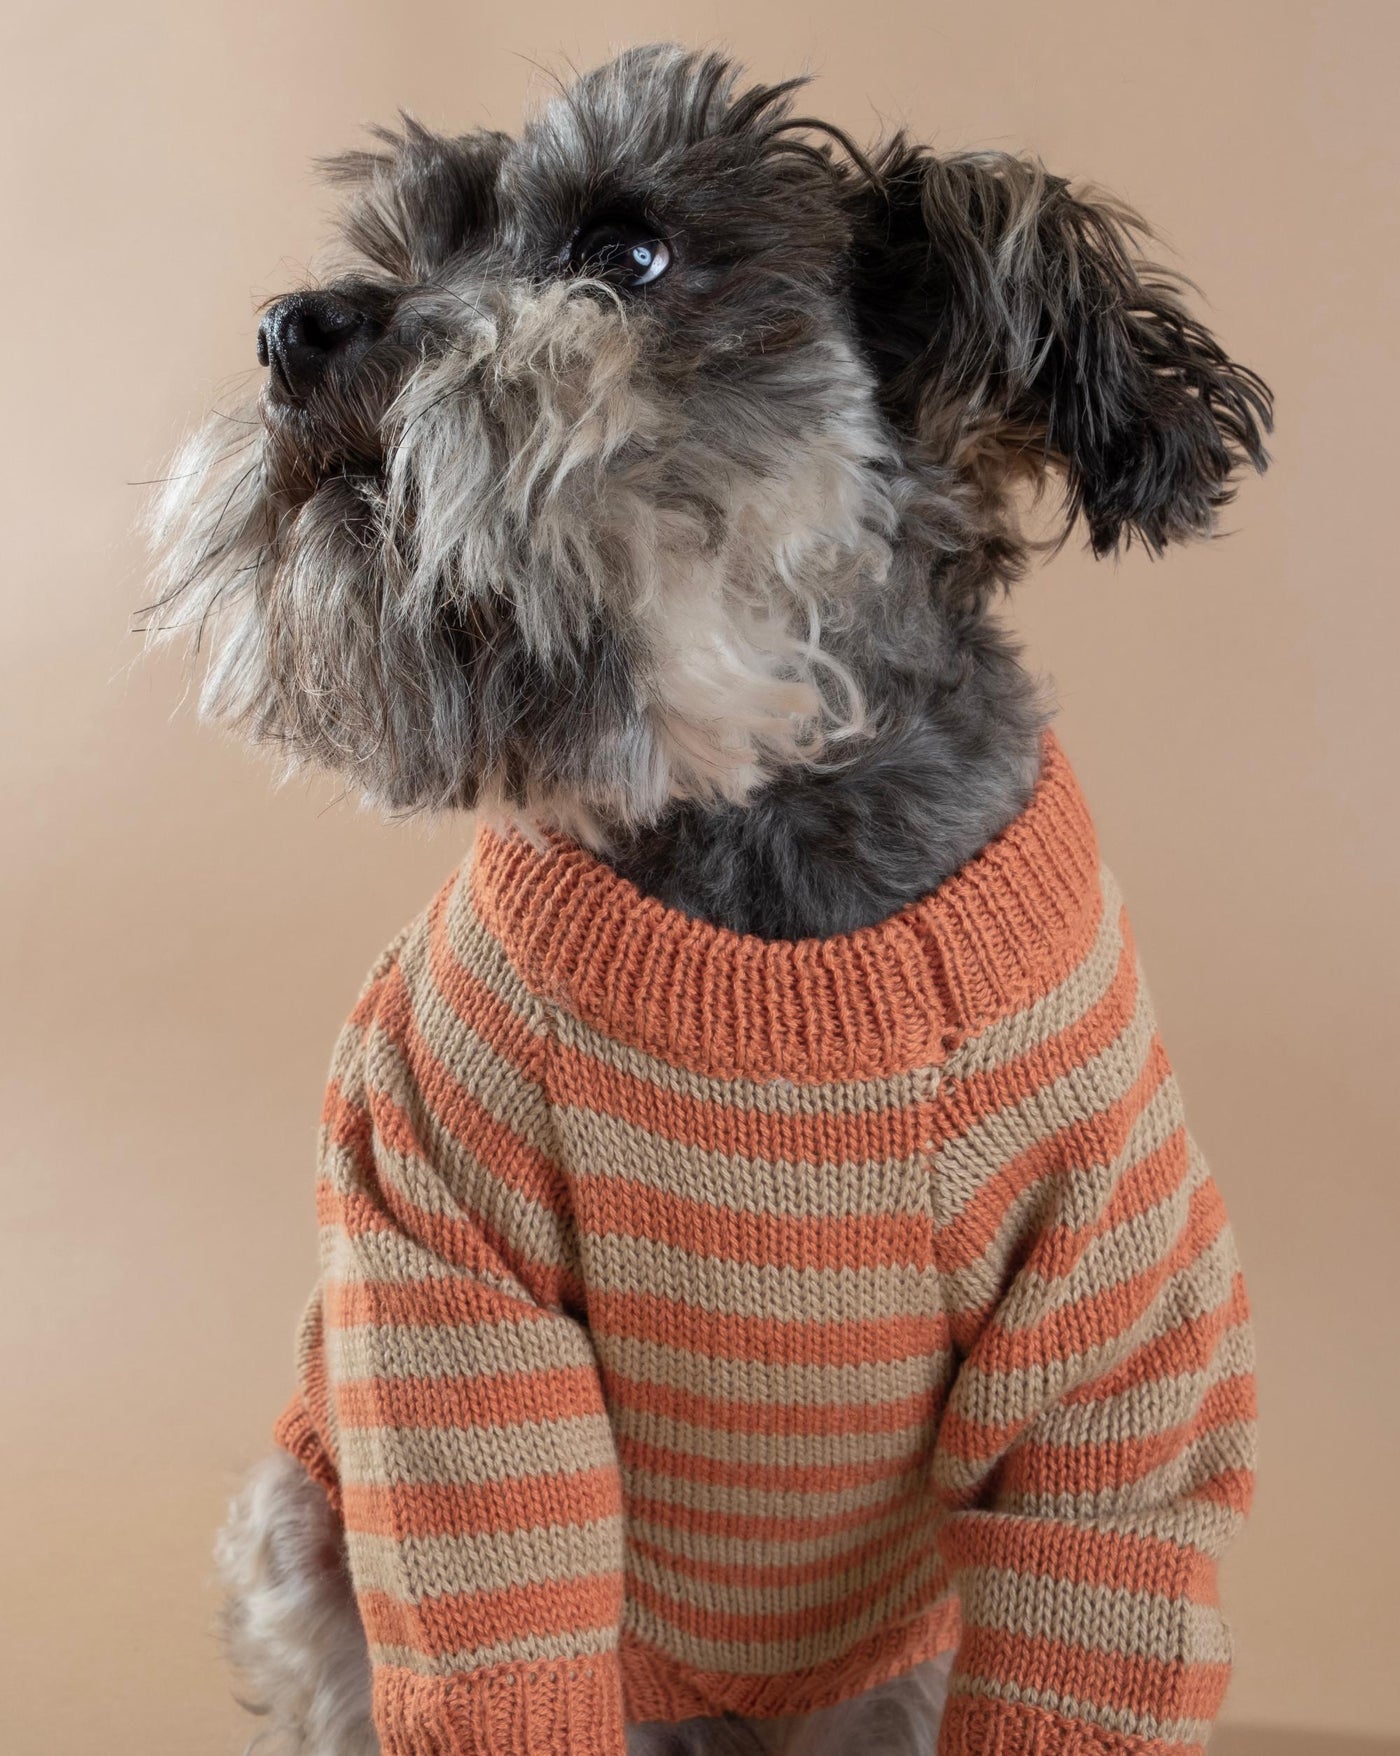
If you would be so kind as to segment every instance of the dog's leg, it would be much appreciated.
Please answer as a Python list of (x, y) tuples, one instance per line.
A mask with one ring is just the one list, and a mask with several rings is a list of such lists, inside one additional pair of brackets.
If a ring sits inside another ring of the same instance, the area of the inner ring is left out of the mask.
[(922, 1662), (904, 1675), (888, 1681), (851, 1700), (808, 1714), (795, 1722), (782, 1756), (849, 1756), (853, 1750), (864, 1756), (934, 1756), (952, 1662), (952, 1653)]
[(259, 1756), (377, 1756), (379, 1747), (370, 1718), (370, 1670), (364, 1633), (343, 1564), (340, 1532), (322, 1489), (287, 1455), (279, 1452), (256, 1465), (234, 1502), (214, 1553), (228, 1597), (224, 1613), (224, 1632), (231, 1661), (247, 1681), (249, 1708), (270, 1718), (269, 1732), (256, 1743)]
[(766, 1719), (696, 1718), (673, 1725), (653, 1721), (628, 1727), (627, 1756), (852, 1756), (934, 1756), (952, 1661), (951, 1653), (923, 1662), (906, 1674), (879, 1685), (853, 1699), (808, 1714)]

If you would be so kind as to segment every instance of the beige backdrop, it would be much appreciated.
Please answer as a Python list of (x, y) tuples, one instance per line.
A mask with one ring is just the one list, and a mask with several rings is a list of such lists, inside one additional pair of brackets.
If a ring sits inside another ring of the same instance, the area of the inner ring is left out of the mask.
[(307, 165), (404, 104), (433, 124), (514, 126), (539, 60), (588, 64), (619, 44), (665, 35), (731, 43), (761, 76), (817, 71), (816, 107), (862, 136), (900, 119), (937, 144), (1025, 147), (1138, 203), (1209, 295), (1209, 315), (1231, 347), (1277, 387), (1276, 468), (1244, 488), (1223, 541), (1163, 560), (1098, 567), (1073, 552), (1024, 587), (1014, 610), (1036, 661), (1058, 678), (1062, 730), (1127, 896), (1192, 1120), (1232, 1208), (1259, 1319), (1265, 1451), (1255, 1519), (1226, 1570), (1239, 1659), (1226, 1722), (1307, 1736), (1221, 1736), (1219, 1750), (1400, 1749), (1395, 1272), (1396, 902), (1394, 488), (1397, 26), (1397, 5), (1097, 0), (643, 5), (279, 0), (11, 4), (3, 29), (5, 488), (5, 930), (4, 1453), (0, 1748), (17, 1756), (232, 1753), (244, 1728), (217, 1659), (207, 1552), (224, 1500), (288, 1390), (293, 1326), (315, 1265), (310, 1162), (328, 1048), (370, 959), (460, 858), (464, 828), (388, 829), (315, 784), (273, 791), (267, 769), (178, 713), (175, 664), (139, 665), (125, 621), (144, 584), (132, 523), (180, 428), (252, 369), (255, 301), (298, 280), (328, 206)]

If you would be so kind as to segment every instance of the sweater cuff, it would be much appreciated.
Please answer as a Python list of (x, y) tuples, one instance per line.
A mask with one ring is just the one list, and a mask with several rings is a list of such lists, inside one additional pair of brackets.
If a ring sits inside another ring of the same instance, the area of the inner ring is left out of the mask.
[(938, 1756), (1200, 1756), (1202, 1746), (1123, 1735), (1086, 1722), (1068, 1719), (1052, 1711), (1024, 1704), (968, 1695), (951, 1695), (944, 1711), (938, 1745)]
[(626, 1756), (621, 1680), (615, 1652), (533, 1664), (504, 1664), (444, 1678), (426, 1677), (398, 1667), (382, 1666), (375, 1669), (373, 1712), (383, 1756)]

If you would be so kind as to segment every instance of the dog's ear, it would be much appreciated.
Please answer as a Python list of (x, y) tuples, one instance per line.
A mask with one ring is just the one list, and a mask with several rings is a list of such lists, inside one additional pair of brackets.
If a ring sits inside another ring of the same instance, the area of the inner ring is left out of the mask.
[(1241, 466), (1266, 467), (1263, 433), (1271, 428), (1272, 394), (1258, 375), (1232, 362), (1181, 301), (1182, 281), (1135, 253), (1147, 229), (1133, 213), (1104, 197), (1079, 194), (1034, 162), (994, 152), (937, 157), (896, 137), (866, 167), (872, 175), (852, 195), (854, 226), (851, 291), (856, 328), (880, 377), (884, 404), (896, 424), (954, 467), (1001, 473), (1055, 464), (1065, 475), (1067, 524), (1082, 515), (1096, 554), (1108, 553), (1137, 534), (1150, 550), (1211, 531), (1217, 510), (1232, 497), (1231, 478)]

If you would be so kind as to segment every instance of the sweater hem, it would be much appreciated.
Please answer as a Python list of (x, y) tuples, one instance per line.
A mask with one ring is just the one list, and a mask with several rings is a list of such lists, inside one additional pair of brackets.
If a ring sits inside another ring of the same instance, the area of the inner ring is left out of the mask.
[(275, 1423), (272, 1436), (275, 1443), (292, 1457), (323, 1490), (336, 1517), (342, 1517), (340, 1488), (335, 1470), (326, 1454), (315, 1425), (303, 1406), (299, 1396), (293, 1398)]
[(610, 1653), (542, 1663), (504, 1663), (462, 1675), (430, 1677), (396, 1666), (376, 1667), (373, 1689), (373, 1717), (383, 1756), (627, 1756), (616, 1655)]
[(621, 1663), (627, 1723), (654, 1721), (674, 1722), (731, 1713), (751, 1718), (778, 1718), (817, 1711), (854, 1698), (956, 1647), (959, 1636), (959, 1612), (956, 1600), (946, 1599), (921, 1618), (873, 1634), (825, 1664), (796, 1675), (739, 1675), (693, 1669), (624, 1628), (621, 1638)]
[(937, 1750), (938, 1756), (1204, 1756), (1201, 1745), (1137, 1737), (1080, 1721), (1070, 1720), (1050, 1710), (1023, 1703), (962, 1694), (950, 1696), (943, 1717)]

